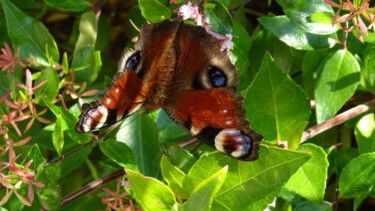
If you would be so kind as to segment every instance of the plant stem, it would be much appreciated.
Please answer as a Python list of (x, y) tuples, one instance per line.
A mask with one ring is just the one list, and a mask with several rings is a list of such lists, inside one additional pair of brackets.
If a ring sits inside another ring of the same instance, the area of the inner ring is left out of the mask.
[(304, 131), (301, 141), (301, 143), (302, 143), (311, 138), (325, 131), (345, 122), (366, 112), (370, 110), (375, 108), (375, 99), (372, 100), (367, 102), (363, 104), (359, 105), (344, 112), (320, 124), (308, 129), (308, 130)]
[(94, 181), (81, 188), (74, 192), (64, 197), (61, 201), (61, 205), (62, 207), (68, 204), (78, 198), (82, 196), (99, 188), (105, 184), (114, 180), (126, 174), (123, 168), (121, 168), (104, 177)]

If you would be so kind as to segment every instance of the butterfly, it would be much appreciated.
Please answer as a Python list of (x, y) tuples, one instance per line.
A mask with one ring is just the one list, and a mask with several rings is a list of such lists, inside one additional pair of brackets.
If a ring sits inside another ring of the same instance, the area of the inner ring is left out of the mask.
[(103, 127), (116, 123), (142, 109), (147, 113), (158, 109), (163, 108), (170, 118), (183, 129), (200, 140), (219, 151), (239, 160), (249, 161), (257, 159), (259, 146), (263, 136), (250, 129), (243, 107), (243, 97), (235, 93), (238, 84), (237, 69), (231, 62), (226, 52), (220, 51), (222, 42), (208, 33), (203, 27), (190, 25), (180, 22), (166, 20), (157, 24), (143, 24), (137, 41), (134, 46), (135, 50), (126, 49), (118, 65), (118, 70), (113, 79), (113, 83), (106, 88), (105, 93), (99, 96), (97, 101), (82, 105), (82, 112), (76, 127), (77, 132), (82, 133), (96, 131)]

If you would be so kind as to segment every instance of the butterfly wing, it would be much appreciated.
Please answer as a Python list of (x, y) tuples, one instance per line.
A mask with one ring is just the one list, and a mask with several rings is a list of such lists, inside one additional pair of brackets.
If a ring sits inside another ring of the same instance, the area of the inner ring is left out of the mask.
[(174, 94), (171, 94), (169, 102), (165, 107), (166, 113), (179, 125), (187, 131), (205, 143), (226, 154), (234, 158), (242, 160), (254, 160), (258, 158), (258, 152), (259, 144), (263, 137), (249, 128), (249, 123), (245, 117), (245, 112), (243, 108), (243, 97), (235, 93), (238, 82), (236, 67), (230, 61), (228, 55), (220, 50), (222, 42), (208, 33), (201, 27), (190, 26), (185, 24), (180, 27), (178, 35), (178, 40), (177, 44), (179, 51), (175, 79), (177, 86), (173, 87)]

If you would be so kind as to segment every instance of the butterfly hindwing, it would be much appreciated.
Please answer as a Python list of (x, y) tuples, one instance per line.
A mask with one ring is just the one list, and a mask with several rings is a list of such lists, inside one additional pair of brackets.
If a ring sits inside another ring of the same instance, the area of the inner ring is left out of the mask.
[(262, 136), (249, 129), (249, 124), (245, 117), (245, 112), (242, 107), (243, 98), (233, 92), (233, 89), (223, 88), (217, 88), (206, 90), (192, 90), (180, 92), (177, 96), (175, 103), (165, 109), (171, 118), (184, 129), (205, 143), (226, 154), (237, 159), (244, 160), (253, 160), (257, 159), (258, 155), (259, 142), (262, 140)]

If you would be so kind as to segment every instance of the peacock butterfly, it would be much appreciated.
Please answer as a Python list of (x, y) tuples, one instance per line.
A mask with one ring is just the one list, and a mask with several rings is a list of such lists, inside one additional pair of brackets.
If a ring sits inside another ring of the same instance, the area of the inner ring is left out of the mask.
[(263, 137), (249, 128), (249, 123), (246, 119), (243, 107), (243, 97), (235, 93), (236, 88), (238, 84), (237, 69), (230, 61), (227, 53), (219, 50), (223, 42), (206, 32), (203, 27), (190, 25), (179, 22), (166, 20), (157, 24), (143, 24), (140, 31), (140, 35), (133, 51), (126, 49), (124, 55), (120, 60), (118, 70), (111, 85), (107, 87), (105, 93), (99, 96), (98, 101), (82, 105), (82, 112), (76, 127), (77, 132), (82, 133), (94, 131), (122, 120), (142, 108), (147, 112), (163, 108), (172, 120), (182, 128), (213, 148), (236, 159), (248, 161), (257, 159), (259, 144)]

